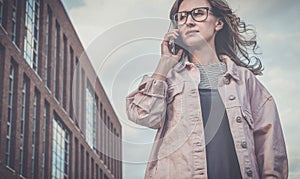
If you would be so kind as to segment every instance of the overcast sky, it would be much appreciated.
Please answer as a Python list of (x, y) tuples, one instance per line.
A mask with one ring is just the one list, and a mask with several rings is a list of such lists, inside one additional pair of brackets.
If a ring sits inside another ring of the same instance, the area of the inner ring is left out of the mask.
[[(72, 22), (83, 44), (102, 83), (123, 126), (123, 178), (128, 179), (136, 179), (143, 178), (146, 164), (153, 139), (156, 131), (138, 126), (127, 120), (125, 108), (125, 96), (138, 85), (143, 75), (152, 73), (159, 60), (161, 40), (168, 28), (168, 16), (173, 0), (157, 0), (153, 1), (139, 0), (114, 1), (104, 0), (63, 0)], [(300, 93), (300, 73), (298, 69), (300, 65), (300, 22), (299, 17), (300, 13), (300, 1), (294, 0), (251, 0), (227, 0), (233, 9), (246, 23), (254, 25), (257, 31), (262, 61), (265, 69), (263, 76), (258, 77), (275, 98), (280, 115), (288, 150), (290, 173), (290, 178), (300, 178), (300, 158), (299, 154), (300, 144), (299, 140), (300, 134), (300, 126), (298, 122), (300, 118), (300, 95), (296, 93)]]

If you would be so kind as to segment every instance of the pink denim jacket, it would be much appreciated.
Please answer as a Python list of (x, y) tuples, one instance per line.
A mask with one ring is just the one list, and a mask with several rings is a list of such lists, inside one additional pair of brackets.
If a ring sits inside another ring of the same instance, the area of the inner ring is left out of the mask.
[[(157, 130), (153, 146), (146, 170), (145, 178), (163, 179), (186, 178), (207, 178), (206, 153), (205, 147), (204, 130), (201, 112), (200, 101), (198, 90), (198, 85), (200, 81), (200, 73), (196, 66), (184, 58), (183, 62), (176, 65), (168, 73), (166, 81), (158, 80), (145, 75), (141, 83), (138, 88), (127, 96), (126, 100), (127, 114), (129, 119), (137, 124), (149, 127)], [(287, 178), (288, 174), (288, 163), (285, 144), (278, 113), (274, 100), (270, 94), (265, 88), (248, 69), (238, 66), (227, 56), (224, 55), (220, 58), (227, 64), (227, 72), (218, 79), (218, 90), (225, 106), (228, 117), (231, 132), (241, 171), (243, 178)], [(213, 132), (218, 129), (217, 125), (209, 130)]]

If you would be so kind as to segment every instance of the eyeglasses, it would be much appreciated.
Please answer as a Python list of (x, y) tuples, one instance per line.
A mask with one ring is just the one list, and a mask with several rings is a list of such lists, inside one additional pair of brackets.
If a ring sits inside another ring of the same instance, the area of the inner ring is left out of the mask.
[(192, 19), (198, 22), (201, 22), (206, 20), (208, 16), (208, 11), (210, 11), (213, 15), (213, 11), (208, 7), (198, 7), (200, 8), (196, 8), (190, 11), (184, 11), (176, 13), (173, 16), (173, 20), (174, 20), (176, 25), (183, 25), (185, 24), (187, 20), (189, 15), (191, 15)]

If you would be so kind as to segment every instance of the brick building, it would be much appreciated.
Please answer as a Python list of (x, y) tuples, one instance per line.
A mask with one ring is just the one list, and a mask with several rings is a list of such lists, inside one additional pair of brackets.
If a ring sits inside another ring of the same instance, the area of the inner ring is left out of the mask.
[(37, 179), (52, 178), (70, 178), (74, 179), (91, 178), (122, 178), (121, 146), (122, 130), (121, 125), (88, 58), (67, 14), (60, 0), (0, 0), (0, 124), (0, 178), (33, 178)]

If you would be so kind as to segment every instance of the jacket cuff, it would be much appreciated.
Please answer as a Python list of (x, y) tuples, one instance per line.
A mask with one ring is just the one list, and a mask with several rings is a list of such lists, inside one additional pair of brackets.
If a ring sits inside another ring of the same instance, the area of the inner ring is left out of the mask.
[(163, 98), (167, 97), (166, 96), (167, 89), (168, 85), (167, 85), (166, 81), (160, 80), (153, 78), (149, 77), (148, 75), (144, 75), (140, 85), (139, 84), (138, 90), (139, 92), (147, 95), (152, 96)]

